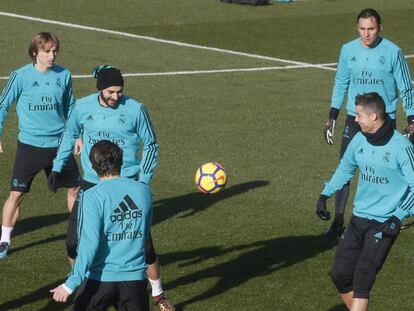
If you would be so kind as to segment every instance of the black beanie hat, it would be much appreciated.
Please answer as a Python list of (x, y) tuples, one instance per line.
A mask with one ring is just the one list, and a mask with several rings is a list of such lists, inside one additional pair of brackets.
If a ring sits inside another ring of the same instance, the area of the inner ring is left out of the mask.
[(93, 69), (93, 74), (94, 76), (97, 80), (97, 89), (100, 91), (112, 86), (124, 86), (124, 81), (121, 73), (120, 70), (112, 66), (106, 65), (102, 65), (104, 66), (98, 66)]

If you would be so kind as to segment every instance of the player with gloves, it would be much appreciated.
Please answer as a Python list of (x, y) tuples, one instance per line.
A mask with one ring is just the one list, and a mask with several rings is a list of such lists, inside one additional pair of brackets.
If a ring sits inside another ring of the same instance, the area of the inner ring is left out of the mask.
[(330, 181), (325, 186), (316, 204), (316, 214), (323, 220), (330, 220), (330, 215), (326, 208), (327, 199), (346, 184), (359, 171), (358, 185), (354, 201), (353, 213), (349, 225), (339, 241), (331, 275), (332, 279), (336, 286), (346, 306), (351, 310), (367, 310), (370, 292), (376, 277), (401, 229), (402, 221), (414, 213), (414, 147), (408, 139), (394, 129), (392, 120), (386, 112), (386, 108), (383, 98), (377, 93), (373, 92), (362, 95), (356, 97), (356, 115), (355, 119), (361, 129), (351, 141)]
[[(342, 46), (331, 101), (331, 107), (324, 131), (324, 138), (329, 145), (333, 144), (336, 121), (340, 110), (347, 97), (347, 102), (346, 106), (347, 114), (343, 131), (340, 150), (340, 157), (342, 157), (354, 135), (361, 130), (355, 120), (356, 113), (354, 104), (356, 96), (364, 93), (375, 92), (381, 95), (385, 102), (387, 112), (391, 118), (394, 128), (396, 115), (398, 98), (398, 90), (402, 100), (402, 104), (407, 116), (407, 125), (405, 133), (410, 140), (414, 141), (414, 96), (412, 80), (406, 60), (400, 48), (390, 41), (379, 36), (382, 26), (380, 15), (373, 9), (368, 8), (361, 11), (357, 18), (357, 28), (360, 36)], [(344, 227), (344, 213), (349, 195), (349, 183), (336, 193), (335, 208), (335, 216), (331, 226), (327, 232), (328, 235), (342, 234)]]

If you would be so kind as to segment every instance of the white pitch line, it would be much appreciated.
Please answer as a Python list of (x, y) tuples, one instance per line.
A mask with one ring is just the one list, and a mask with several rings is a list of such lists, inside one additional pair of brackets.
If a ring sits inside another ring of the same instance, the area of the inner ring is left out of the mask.
[[(222, 73), (245, 72), (265, 71), (278, 70), (296, 69), (309, 68), (313, 68), (313, 65), (294, 65), (290, 66), (278, 66), (268, 67), (246, 68), (225, 69), (205, 70), (184, 71), (162, 72), (136, 73), (122, 73), (123, 77), (135, 77), (158, 76), (163, 76), (186, 75), (207, 74)], [(94, 77), (91, 75), (72, 75), (72, 78), (79, 78), (81, 79), (90, 78)], [(10, 77), (6, 76), (0, 76), (0, 80), (6, 80)], [(335, 68), (331, 68), (332, 70), (336, 70)]]
[[(74, 28), (112, 34), (117, 35), (152, 41), (160, 43), (182, 46), (191, 48), (208, 50), (218, 52), (253, 58), (280, 62), (284, 63), (293, 64), (293, 66), (258, 67), (258, 68), (227, 69), (219, 70), (207, 70), (185, 71), (169, 72), (147, 73), (127, 73), (122, 75), (127, 76), (162, 76), (181, 75), (218, 73), (237, 72), (259, 71), (292, 69), (303, 68), (315, 68), (332, 71), (336, 71), (336, 68), (331, 68), (331, 66), (336, 66), (338, 63), (313, 64), (278, 58), (259, 55), (218, 48), (197, 45), (145, 36), (122, 32), (98, 28), (76, 24), (62, 22), (17, 14), (4, 12), (0, 11), (0, 15), (34, 21), (64, 26)], [(93, 77), (90, 75), (73, 75), (73, 78), (88, 78)], [(406, 55), (405, 58), (414, 58), (414, 55)], [(0, 77), (0, 80), (8, 79), (8, 77)]]
[(139, 35), (123, 32), (104, 29), (70, 23), (63, 22), (17, 14), (4, 12), (0, 11), (0, 15), (33, 21), (64, 26), (79, 29), (89, 30), (99, 32), (134, 38), (138, 39), (147, 40), (155, 42), (180, 46), (191, 48), (200, 49), (235, 55), (265, 60), (274, 61), (290, 64), (297, 65), (307, 66), (325, 70), (332, 70), (332, 68), (325, 67), (302, 62), (271, 57), (248, 53), (241, 52), (230, 50), (211, 47), (192, 44), (185, 43), (177, 41), (166, 40), (153, 37)]
[[(164, 72), (142, 73), (127, 73), (122, 75), (126, 77), (134, 77), (155, 76), (166, 76), (183, 75), (206, 74), (222, 73), (245, 72), (264, 71), (277, 70), (296, 69), (309, 68), (313, 68), (313, 66), (302, 66), (296, 65), (298, 66), (280, 66), (268, 67), (246, 68), (227, 69), (205, 70), (186, 71)], [(73, 75), (73, 78), (88, 78), (92, 77), (92, 75)]]

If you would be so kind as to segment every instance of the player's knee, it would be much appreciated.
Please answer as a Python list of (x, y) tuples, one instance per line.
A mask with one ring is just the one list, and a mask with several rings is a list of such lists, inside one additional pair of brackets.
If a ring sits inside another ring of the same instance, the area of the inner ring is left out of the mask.
[(330, 274), (331, 278), (337, 289), (340, 293), (345, 293), (349, 292), (353, 290), (353, 278), (352, 274), (348, 272), (348, 271), (337, 266), (334, 266)]
[(152, 241), (152, 239), (148, 239), (145, 244), (145, 252), (146, 264), (149, 265), (154, 264), (157, 258), (157, 257)]
[(23, 198), (25, 194), (24, 192), (14, 191), (10, 191), (9, 196), (9, 201), (16, 204), (20, 203)]

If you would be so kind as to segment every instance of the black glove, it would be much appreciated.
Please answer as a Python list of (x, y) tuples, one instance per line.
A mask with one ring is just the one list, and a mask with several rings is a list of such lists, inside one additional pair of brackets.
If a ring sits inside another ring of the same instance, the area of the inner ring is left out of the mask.
[(388, 220), (384, 222), (380, 229), (383, 234), (390, 237), (397, 237), (401, 229), (402, 223), (396, 216), (391, 216)]
[(324, 138), (327, 143), (327, 144), (332, 145), (333, 143), (333, 138), (335, 127), (336, 121), (333, 119), (329, 118), (328, 121), (325, 126), (324, 133)]
[(49, 174), (48, 179), (48, 186), (49, 190), (55, 193), (56, 193), (57, 189), (57, 182), (59, 178), (60, 175), (61, 174), (55, 171), (53, 171)]
[(408, 123), (402, 134), (408, 138), (413, 144), (414, 142), (414, 123)]
[(316, 213), (318, 217), (322, 220), (329, 220), (330, 218), (330, 214), (327, 210), (326, 204), (328, 197), (325, 195), (321, 195), (318, 200), (316, 206)]

